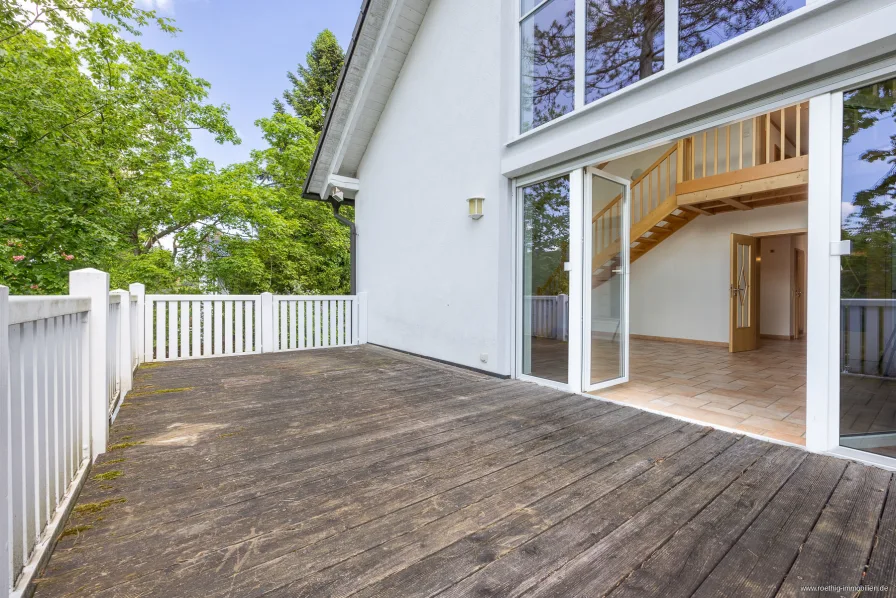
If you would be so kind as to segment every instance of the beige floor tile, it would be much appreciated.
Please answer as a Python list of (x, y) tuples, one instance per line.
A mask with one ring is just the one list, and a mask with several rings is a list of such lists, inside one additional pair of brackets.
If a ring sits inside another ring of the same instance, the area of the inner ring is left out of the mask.
[(732, 408), (732, 410), (758, 416), (765, 417), (771, 419), (782, 420), (789, 416), (796, 408), (787, 409), (773, 406), (760, 406), (748, 401), (746, 401)]
[(753, 416), (743, 422), (743, 425), (748, 425), (758, 427), (769, 431), (789, 434), (799, 436), (803, 434), (805, 427), (800, 425), (781, 421), (759, 416)]

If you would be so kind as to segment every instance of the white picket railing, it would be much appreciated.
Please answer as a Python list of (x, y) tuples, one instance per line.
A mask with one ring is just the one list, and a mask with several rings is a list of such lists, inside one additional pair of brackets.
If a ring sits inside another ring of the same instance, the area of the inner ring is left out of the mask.
[(530, 296), (526, 297), (529, 303), (530, 315), (530, 336), (567, 341), (569, 332), (569, 295), (561, 294), (554, 296)]
[(166, 361), (261, 353), (261, 296), (204, 296), (146, 295), (144, 351), (147, 361)]
[(856, 374), (887, 377), (896, 377), (896, 299), (841, 299), (841, 366), (843, 370)]
[(71, 485), (87, 468), (89, 454), (84, 413), (87, 390), (82, 368), (87, 336), (86, 323), (91, 300), (76, 298), (14, 298), (9, 302), (8, 321), (9, 396), (7, 405), (9, 426), (4, 428), (4, 439), (9, 434), (7, 449), (2, 459), (7, 462), (10, 488), (11, 528), (8, 535), (12, 571), (22, 571), (40, 540), (43, 531), (55, 516), (58, 507), (71, 493)]
[(362, 325), (366, 320), (366, 296), (280, 296), (264, 293), (260, 295), (213, 295), (201, 296), (145, 295), (144, 352), (146, 361), (169, 361), (354, 345), (366, 342), (366, 334)]
[(274, 328), (276, 350), (282, 351), (345, 346), (359, 343), (360, 303), (356, 296), (273, 296), (273, 311), (277, 321)]
[(107, 389), (109, 400), (109, 413), (113, 413), (122, 394), (121, 389), (120, 336), (121, 296), (114, 293), (109, 298), (108, 328), (106, 354), (107, 365), (106, 369), (107, 383)]
[(7, 287), (0, 286), (0, 427), (4, 450), (0, 450), (0, 596), (21, 597), (33, 589), (32, 583), (48, 558), (93, 460), (106, 450), (108, 430), (133, 383), (133, 372), (142, 363), (366, 344), (366, 295), (348, 296), (207, 296), (146, 295), (143, 284), (133, 284), (128, 291), (109, 291), (109, 275), (96, 270), (83, 270), (70, 273), (70, 296), (9, 298)]

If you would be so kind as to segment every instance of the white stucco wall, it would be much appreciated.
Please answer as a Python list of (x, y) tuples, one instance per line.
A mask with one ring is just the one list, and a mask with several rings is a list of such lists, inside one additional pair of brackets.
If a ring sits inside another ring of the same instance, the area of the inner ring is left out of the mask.
[[(510, 205), (510, 182), (499, 174), (502, 142), (501, 78), (502, 42), (498, 33), (502, 13), (500, 3), (475, 0), (433, 0), (360, 167), (361, 190), (357, 197), (358, 247), (358, 289), (369, 293), (369, 342), (500, 373), (510, 373), (509, 350), (511, 305), (510, 281), (511, 245), (506, 215)], [(475, 222), (467, 216), (467, 198), (485, 197), (485, 217)]]
[(807, 228), (807, 203), (802, 202), (741, 212), (730, 212), (709, 217), (700, 216), (633, 264), (631, 269), (630, 324), (632, 334), (720, 342), (728, 342), (729, 320), (730, 233), (747, 234)]
[(791, 236), (774, 236), (761, 239), (760, 294), (760, 334), (777, 336), (789, 336), (791, 329), (791, 319), (792, 241)]

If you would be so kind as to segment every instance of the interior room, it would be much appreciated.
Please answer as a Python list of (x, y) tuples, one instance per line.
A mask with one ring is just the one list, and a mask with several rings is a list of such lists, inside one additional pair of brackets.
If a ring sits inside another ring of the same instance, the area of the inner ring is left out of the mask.
[[(630, 277), (627, 297), (620, 264), (624, 258), (619, 242), (623, 222), (621, 188), (597, 175), (586, 187), (586, 198), (590, 190), (592, 219), (585, 247), (591, 247), (591, 296), (585, 311), (591, 318), (590, 350), (586, 350), (593, 393), (605, 398), (798, 444), (805, 444), (806, 300), (808, 153), (808, 104), (790, 106), (704, 131), (663, 146), (595, 165), (598, 172), (630, 182)], [(629, 382), (613, 385), (623, 375), (625, 329), (630, 336)]]

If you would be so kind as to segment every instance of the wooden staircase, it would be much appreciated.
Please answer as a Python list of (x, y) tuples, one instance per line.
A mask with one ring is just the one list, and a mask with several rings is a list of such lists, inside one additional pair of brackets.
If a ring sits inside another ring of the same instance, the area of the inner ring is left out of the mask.
[[(631, 182), (631, 234), (630, 261), (634, 263), (697, 217), (807, 200), (808, 184), (808, 104), (804, 103), (779, 109), (744, 121), (705, 131), (672, 144), (653, 164)], [(592, 289), (614, 278), (620, 267), (620, 231), (622, 198), (621, 194), (603, 207), (592, 219)]]
[[(698, 216), (698, 213), (679, 208), (675, 191), (677, 183), (675, 175), (679, 146), (676, 144), (669, 148), (647, 169), (631, 183), (631, 237), (630, 259), (633, 263), (646, 254)], [(592, 218), (592, 288), (596, 288), (614, 277), (618, 271), (620, 263), (619, 223), (621, 218), (622, 195), (618, 195)]]

